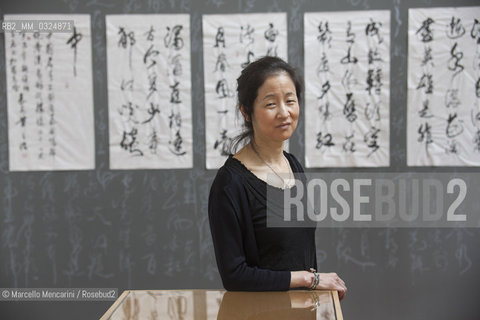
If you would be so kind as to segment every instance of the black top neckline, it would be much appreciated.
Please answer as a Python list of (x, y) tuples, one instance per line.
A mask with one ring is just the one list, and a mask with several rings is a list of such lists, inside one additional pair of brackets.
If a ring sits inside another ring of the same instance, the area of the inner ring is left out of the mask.
[[(294, 185), (290, 188), (285, 188), (285, 189), (278, 187), (272, 185), (263, 180), (258, 177), (251, 171), (238, 159), (234, 157), (233, 158), (233, 154), (230, 154), (227, 158), (233, 160), (245, 173), (245, 175), (251, 179), (253, 179), (258, 183), (262, 184), (262, 186), (274, 189), (275, 190), (283, 192), (284, 191), (288, 189), (293, 190), (296, 186)], [(297, 172), (296, 167), (292, 161), (289, 155), (286, 151), (283, 151), (283, 154), (286, 158), (289, 164), (291, 170), (295, 178), (295, 173)]]

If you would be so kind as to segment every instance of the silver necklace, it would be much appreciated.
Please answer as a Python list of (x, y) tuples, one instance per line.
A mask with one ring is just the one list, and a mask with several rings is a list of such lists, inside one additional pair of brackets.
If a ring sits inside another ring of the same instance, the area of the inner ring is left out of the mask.
[[(284, 187), (288, 187), (289, 188), (293, 185), (289, 184), (287, 184), (280, 174), (277, 173), (260, 155), (256, 149), (253, 145), (253, 141), (252, 143), (250, 143), (252, 149), (261, 161), (270, 168), (270, 169), (283, 183)], [(288, 168), (291, 168), (290, 167), (284, 155), (282, 153), (282, 157), (287, 165)], [(290, 169), (289, 171), (289, 175), (290, 181), (293, 180), (293, 175)]]

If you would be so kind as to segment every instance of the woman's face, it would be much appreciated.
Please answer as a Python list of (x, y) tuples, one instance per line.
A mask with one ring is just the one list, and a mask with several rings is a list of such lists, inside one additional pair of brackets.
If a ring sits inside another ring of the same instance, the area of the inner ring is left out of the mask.
[(289, 75), (285, 71), (267, 78), (259, 89), (254, 104), (252, 123), (255, 139), (260, 140), (266, 140), (278, 142), (282, 142), (290, 138), (297, 126), (298, 121), (299, 109), (295, 86)]

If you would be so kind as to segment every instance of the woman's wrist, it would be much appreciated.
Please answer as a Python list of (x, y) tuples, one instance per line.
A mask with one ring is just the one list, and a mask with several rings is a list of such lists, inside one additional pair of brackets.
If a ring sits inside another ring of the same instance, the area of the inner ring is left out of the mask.
[(314, 276), (311, 272), (305, 271), (292, 271), (291, 274), (291, 279), (290, 288), (297, 288), (302, 287), (309, 288), (312, 284), (313, 279), (314, 281)]

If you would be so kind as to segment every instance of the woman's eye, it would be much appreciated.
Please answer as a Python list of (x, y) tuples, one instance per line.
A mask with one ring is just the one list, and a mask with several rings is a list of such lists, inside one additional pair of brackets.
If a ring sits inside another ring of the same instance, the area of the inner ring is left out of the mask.
[(295, 100), (288, 100), (287, 103), (294, 103), (297, 101)]
[(269, 103), (265, 106), (270, 107), (275, 106), (275, 103), (271, 102), (273, 103)]

